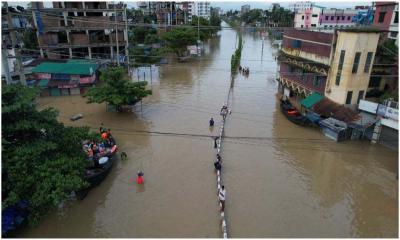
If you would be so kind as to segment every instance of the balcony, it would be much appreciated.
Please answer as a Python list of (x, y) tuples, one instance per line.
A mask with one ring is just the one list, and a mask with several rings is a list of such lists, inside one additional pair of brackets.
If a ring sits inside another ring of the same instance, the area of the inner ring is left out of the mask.
[(301, 69), (290, 65), (285, 63), (281, 63), (280, 68), (280, 78), (284, 81), (292, 83), (298, 87), (308, 90), (310, 92), (317, 92), (324, 96), (326, 81), (326, 76), (322, 76), (322, 74), (315, 73), (309, 72), (305, 72)]

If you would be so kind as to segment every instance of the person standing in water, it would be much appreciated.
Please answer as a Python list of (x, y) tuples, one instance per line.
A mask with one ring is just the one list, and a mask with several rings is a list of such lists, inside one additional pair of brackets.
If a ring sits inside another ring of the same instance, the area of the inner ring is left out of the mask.
[(209, 126), (212, 127), (214, 126), (214, 121), (212, 117), (209, 121)]
[(226, 191), (224, 187), (224, 185), (222, 185), (221, 189), (219, 191), (219, 199), (221, 203), (222, 207), (221, 206), (221, 211), (224, 212), (225, 204)]

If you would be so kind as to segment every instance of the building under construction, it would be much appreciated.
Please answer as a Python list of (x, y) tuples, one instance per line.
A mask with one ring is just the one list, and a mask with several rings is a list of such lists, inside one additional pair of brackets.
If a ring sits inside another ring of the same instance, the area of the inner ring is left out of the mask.
[(128, 49), (128, 38), (126, 22), (126, 5), (122, 3), (94, 2), (59, 2), (45, 3), (53, 5), (48, 7), (40, 2), (32, 2), (29, 7), (32, 12), (35, 28), (36, 26), (39, 48), (42, 56), (54, 59), (67, 58), (108, 59), (115, 61), (118, 59), (121, 63), (127, 61)]

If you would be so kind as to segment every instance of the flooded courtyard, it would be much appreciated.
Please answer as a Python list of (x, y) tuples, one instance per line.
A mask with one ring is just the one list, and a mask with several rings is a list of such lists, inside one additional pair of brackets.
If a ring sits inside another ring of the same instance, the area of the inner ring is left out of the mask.
[[(230, 58), (235, 49), (237, 31), (225, 29), (205, 44), (205, 53), (202, 58), (185, 63), (173, 63), (161, 67), (149, 86), (153, 91), (153, 95), (134, 107), (132, 112), (116, 113), (106, 112), (106, 104), (86, 104), (86, 100), (80, 96), (69, 96), (40, 98), (40, 107), (55, 107), (60, 111), (59, 119), (69, 125), (77, 126), (86, 125), (97, 131), (101, 123), (111, 130), (116, 139), (120, 150), (127, 153), (129, 159), (117, 161), (109, 176), (82, 201), (71, 201), (50, 214), (36, 227), (20, 231), (17, 237), (221, 237), (213, 161), (215, 154), (212, 136), (217, 136), (220, 122), (219, 110), (228, 93), (230, 85)], [(251, 68), (249, 76), (236, 75), (231, 96), (232, 114), (227, 118), (222, 156), (223, 160), (223, 181), (227, 191), (226, 214), (229, 237), (398, 237), (398, 182), (396, 178), (398, 157), (397, 152), (365, 141), (350, 141), (336, 143), (328, 139), (317, 129), (300, 127), (288, 121), (280, 111), (275, 95), (277, 91), (277, 49), (273, 48), (269, 39), (263, 40), (259, 33), (247, 32), (243, 34), (244, 46), (240, 65)], [(144, 170), (146, 183), (140, 188), (134, 183), (137, 170)], [(70, 122), (69, 117), (80, 112), (85, 118), (75, 122)], [(217, 120), (215, 129), (208, 128), (208, 120), (212, 117)]]

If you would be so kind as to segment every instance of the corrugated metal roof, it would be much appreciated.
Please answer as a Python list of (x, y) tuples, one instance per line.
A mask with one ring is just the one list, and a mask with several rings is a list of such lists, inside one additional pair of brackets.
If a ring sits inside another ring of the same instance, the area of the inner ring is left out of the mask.
[(62, 74), (83, 75), (91, 75), (96, 71), (97, 67), (97, 65), (91, 62), (82, 60), (76, 61), (78, 60), (70, 60), (66, 63), (44, 62), (35, 67), (32, 71), (34, 73), (41, 73)]

